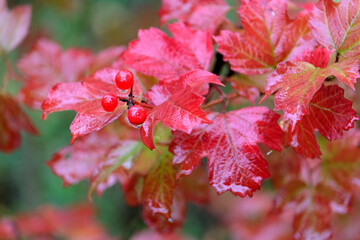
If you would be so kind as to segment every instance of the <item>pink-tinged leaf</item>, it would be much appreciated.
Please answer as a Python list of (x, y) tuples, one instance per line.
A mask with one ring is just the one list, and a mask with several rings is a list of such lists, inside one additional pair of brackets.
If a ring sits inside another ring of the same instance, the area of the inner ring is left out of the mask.
[(62, 178), (65, 186), (72, 185), (86, 179), (90, 179), (90, 183), (89, 198), (94, 191), (99, 195), (101, 195), (105, 189), (109, 188), (117, 182), (122, 182), (124, 171), (119, 171), (126, 169), (126, 163), (128, 168), (131, 167), (131, 160), (140, 150), (142, 144), (136, 141), (130, 140), (121, 140), (116, 135), (103, 131), (98, 131), (85, 136), (73, 144), (62, 149), (53, 155), (52, 159), (47, 164), (52, 170), (54, 174)]
[(173, 81), (167, 82), (160, 81), (160, 82), (153, 86), (147, 94), (147, 97), (153, 104), (158, 105), (165, 101), (174, 94), (176, 94), (180, 90), (186, 88), (187, 85), (191, 87), (193, 92), (200, 95), (204, 95), (208, 93), (208, 84), (211, 83), (219, 85), (224, 86), (219, 80), (219, 77), (216, 75), (207, 71), (198, 69), (199, 70), (193, 70), (186, 73), (180, 76), (180, 78)]
[[(12, 224), (13, 230), (16, 235), (14, 239), (18, 239), (21, 236), (27, 239), (50, 239), (54, 236), (64, 239), (69, 239), (114, 240), (105, 233), (105, 229), (96, 221), (96, 212), (90, 205), (76, 205), (70, 207), (61, 209), (50, 206), (43, 206), (31, 212), (26, 213), (22, 213), (16, 216), (12, 217)], [(5, 235), (0, 235), (2, 239), (11, 240), (13, 238), (3, 238)]]
[(101, 51), (97, 53), (92, 62), (90, 68), (90, 72), (92, 73), (98, 70), (108, 67), (112, 66), (113, 63), (117, 62), (118, 67), (114, 67), (112, 68), (117, 68), (122, 67), (120, 63), (126, 50), (126, 47), (122, 46), (118, 46), (120, 47), (111, 47)]
[(304, 116), (294, 127), (289, 126), (286, 136), (285, 144), (293, 146), (296, 151), (306, 157), (314, 158), (319, 157), (321, 153), (313, 131), (317, 131), (329, 140), (341, 139), (343, 135), (343, 130), (347, 130), (354, 126), (354, 122), (360, 119), (356, 114), (356, 111), (352, 109), (352, 102), (344, 98), (344, 90), (336, 85), (326, 86), (323, 85), (313, 98), (309, 105), (309, 114)]
[(0, 53), (4, 51), (8, 52), (16, 48), (25, 37), (27, 35), (29, 28), (31, 16), (31, 7), (27, 5), (23, 5), (16, 7), (10, 11), (6, 8), (6, 0), (0, 0)]
[(274, 0), (270, 1), (258, 0), (252, 1), (248, 0), (244, 0), (239, 12), (245, 32), (239, 33), (225, 30), (218, 36), (214, 38), (218, 44), (218, 51), (224, 55), (224, 60), (229, 61), (232, 69), (241, 73), (254, 75), (259, 74), (264, 74), (273, 71), (278, 63), (290, 58), (294, 58), (302, 54), (305, 49), (313, 49), (314, 43), (310, 38), (311, 33), (307, 25), (308, 18), (308, 14), (305, 12), (300, 13), (296, 19), (290, 21), (287, 16), (286, 2), (283, 0)]
[(360, 19), (359, 15), (360, 11), (360, 0), (343, 0), (338, 3), (330, 0), (320, 0), (313, 9), (309, 22), (309, 26), (315, 39), (323, 46), (330, 49), (335, 49), (338, 53), (346, 58), (350, 57), (354, 57), (360, 54), (360, 38), (359, 34), (360, 28)]
[(89, 50), (72, 48), (63, 52), (58, 44), (46, 39), (40, 39), (36, 44), (32, 51), (20, 59), (17, 66), (24, 75), (25, 79), (25, 84), (20, 91), (19, 96), (22, 101), (29, 106), (38, 109), (40, 109), (42, 103), (46, 98), (50, 90), (55, 84), (63, 82), (73, 82), (78, 81), (80, 77), (84, 76), (92, 61), (92, 54)]
[(194, 129), (190, 135), (179, 131), (174, 132), (175, 137), (169, 148), (174, 155), (173, 162), (181, 168), (181, 174), (188, 175), (193, 171), (203, 157), (208, 157), (208, 165), (209, 183), (216, 189), (219, 194), (229, 190), (234, 194), (243, 197), (247, 195), (251, 196), (253, 192), (259, 188), (261, 181), (270, 176), (267, 169), (268, 165), (258, 148), (257, 143), (263, 143), (276, 150), (281, 150), (281, 140), (282, 132), (277, 123), (279, 115), (269, 110), (265, 107), (249, 107), (244, 109), (229, 112), (225, 114), (212, 113), (207, 116), (214, 124), (203, 125)]
[[(293, 209), (294, 213), (293, 228), (294, 239), (330, 239), (332, 234), (331, 222), (335, 213), (339, 213), (343, 214), (349, 212), (352, 195), (343, 188), (335, 183), (331, 177), (327, 172), (327, 168), (326, 164), (316, 164), (312, 168), (303, 157), (300, 161), (301, 168), (283, 184), (275, 200), (275, 207), (279, 210)], [(294, 161), (290, 157), (288, 161)]]
[(33, 134), (37, 134), (37, 130), (35, 128), (32, 124), (29, 118), (23, 111), (20, 107), (18, 103), (14, 98), (9, 95), (0, 95), (0, 110), (1, 114), (0, 121), (0, 150), (6, 153), (10, 153), (20, 146), (21, 140), (21, 136), (20, 132), (23, 130), (29, 133)]
[(242, 97), (248, 100), (254, 105), (255, 101), (260, 94), (260, 90), (258, 89), (262, 89), (266, 87), (261, 85), (257, 83), (260, 81), (255, 81), (252, 79), (248, 78), (248, 76), (242, 75), (237, 75), (230, 78), (228, 79), (231, 83), (232, 88)]
[(142, 195), (143, 204), (148, 208), (152, 215), (160, 214), (161, 215), (168, 219), (171, 217), (171, 206), (173, 201), (174, 189), (176, 185), (175, 170), (172, 164), (172, 160), (173, 156), (168, 152), (163, 152), (157, 162), (150, 171), (147, 175), (144, 181), (144, 185)]
[(181, 130), (190, 133), (194, 127), (198, 126), (203, 123), (212, 123), (206, 117), (205, 118), (206, 114), (200, 107), (204, 100), (204, 97), (198, 95), (192, 92), (191, 91), (191, 87), (188, 86), (170, 97), (170, 98), (154, 108), (149, 114), (146, 120), (141, 128), (141, 136), (144, 144), (152, 150), (155, 146), (153, 140), (153, 130), (159, 121), (162, 121), (164, 125), (168, 127), (173, 130)]
[(320, 88), (327, 77), (331, 76), (335, 76), (337, 79), (353, 88), (357, 78), (360, 77), (359, 72), (359, 65), (357, 59), (350, 59), (329, 65), (325, 68), (318, 68), (307, 62), (295, 61), (288, 61), (278, 64), (276, 71), (270, 74), (267, 79), (268, 83), (265, 90), (265, 95), (261, 101), (263, 100), (275, 92), (275, 98), (276, 110), (282, 109), (284, 112), (284, 120), (291, 120), (293, 124), (300, 120), (304, 115), (309, 114), (309, 104), (314, 95)]
[(204, 32), (197, 30), (192, 30), (183, 24), (175, 23), (168, 26), (174, 38), (169, 37), (157, 28), (151, 28), (148, 30), (139, 30), (138, 39), (133, 41), (129, 44), (129, 48), (125, 55), (125, 63), (137, 71), (157, 78), (166, 81), (177, 79), (183, 74), (194, 69), (208, 69), (213, 55), (213, 46), (210, 34), (208, 32)]
[(211, 33), (215, 33), (220, 24), (225, 20), (225, 16), (227, 12), (230, 8), (224, 0), (180, 0), (182, 1), (174, 0), (162, 0), (162, 6), (159, 12), (160, 20), (160, 24), (164, 24), (169, 21), (174, 19), (179, 20), (196, 29), (207, 30)]
[(101, 101), (103, 96), (108, 93), (112, 93), (119, 97), (124, 97), (128, 95), (125, 93), (121, 93), (114, 83), (114, 80), (118, 70), (107, 68), (97, 72), (88, 78), (81, 82), (65, 83), (59, 83), (52, 88), (47, 98), (42, 105), (43, 110), (42, 119), (46, 119), (48, 114), (58, 111), (73, 110), (77, 112), (77, 114), (70, 127), (72, 137), (71, 141), (72, 143), (79, 137), (102, 128), (117, 119), (123, 112), (126, 108), (126, 103), (119, 101), (119, 104), (113, 112), (106, 112), (101, 105)]
[(299, 57), (294, 60), (298, 61), (302, 61), (310, 63), (316, 67), (323, 68), (327, 67), (331, 55), (333, 51), (329, 50), (326, 48), (319, 47), (312, 51), (307, 50), (303, 52), (302, 56)]
[(162, 214), (154, 214), (153, 209), (149, 205), (145, 204), (142, 210), (142, 216), (144, 220), (148, 227), (164, 234), (174, 232), (175, 229), (181, 227), (185, 219), (186, 209), (186, 200), (182, 193), (179, 189), (175, 189), (173, 195), (172, 203), (170, 207), (171, 214), (170, 218), (166, 217)]
[(333, 179), (337, 184), (343, 188), (348, 191), (352, 191), (354, 188), (358, 188), (360, 176), (360, 151), (359, 147), (360, 141), (360, 132), (358, 128), (354, 128), (344, 133), (343, 138), (336, 141), (328, 142), (325, 149), (323, 159), (323, 170), (325, 174)]
[(104, 131), (100, 131), (89, 134), (80, 139), (72, 145), (61, 149), (61, 150), (54, 154), (52, 158), (47, 164), (52, 170), (54, 174), (62, 178), (65, 186), (75, 184), (90, 177), (98, 168), (101, 161), (105, 161), (104, 156), (108, 153), (110, 149), (117, 145), (119, 139), (115, 136)]

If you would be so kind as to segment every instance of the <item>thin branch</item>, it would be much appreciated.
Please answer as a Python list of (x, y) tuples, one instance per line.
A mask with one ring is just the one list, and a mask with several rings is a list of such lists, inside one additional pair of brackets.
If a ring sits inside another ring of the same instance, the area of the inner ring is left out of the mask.
[[(212, 107), (223, 102), (224, 100), (223, 98), (219, 98), (219, 99), (214, 100), (208, 103), (203, 105), (202, 108), (205, 109)], [(230, 101), (239, 97), (241, 96), (237, 93), (233, 93), (228, 95), (225, 98), (226, 101)]]

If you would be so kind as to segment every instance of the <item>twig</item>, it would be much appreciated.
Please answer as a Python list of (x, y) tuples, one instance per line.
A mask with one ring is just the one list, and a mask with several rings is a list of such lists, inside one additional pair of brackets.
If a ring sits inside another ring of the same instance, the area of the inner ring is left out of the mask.
[[(223, 98), (219, 98), (219, 99), (214, 100), (202, 106), (203, 109), (206, 109), (216, 105), (223, 102), (224, 100)], [(237, 93), (233, 93), (228, 95), (225, 97), (225, 100), (230, 101), (236, 98), (240, 97), (241, 96)]]

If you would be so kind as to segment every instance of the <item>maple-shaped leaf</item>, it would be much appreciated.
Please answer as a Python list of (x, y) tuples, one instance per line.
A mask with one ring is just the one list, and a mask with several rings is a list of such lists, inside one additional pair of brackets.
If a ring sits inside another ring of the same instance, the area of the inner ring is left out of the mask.
[(92, 53), (88, 50), (83, 49), (71, 48), (63, 52), (58, 44), (52, 41), (45, 39), (40, 39), (36, 44), (30, 53), (27, 54), (20, 59), (17, 65), (20, 70), (24, 75), (25, 79), (25, 84), (20, 91), (19, 96), (22, 101), (29, 106), (38, 109), (40, 109), (42, 103), (46, 98), (50, 89), (57, 83), (66, 82), (75, 82), (82, 76), (89, 67), (92, 61)]
[[(267, 77), (267, 85), (265, 91), (265, 95), (261, 101), (265, 99), (275, 92), (275, 110), (284, 110), (284, 120), (291, 120), (295, 124), (305, 115), (309, 113), (309, 104), (314, 95), (321, 87), (326, 78), (330, 76), (335, 76), (340, 81), (348, 85), (353, 88), (357, 78), (360, 77), (359, 70), (359, 62), (355, 59), (348, 59), (341, 62), (334, 63), (324, 68), (317, 67), (310, 63), (302, 61), (288, 61), (278, 64), (276, 70)], [(325, 54), (318, 54), (319, 49), (312, 52), (312, 53), (321, 58), (310, 58), (305, 51), (306, 57), (304, 60), (309, 59), (316, 62), (316, 61), (321, 62), (321, 66), (324, 66), (324, 58), (329, 59)]]
[(177, 79), (183, 74), (194, 69), (208, 69), (212, 60), (213, 52), (213, 46), (210, 34), (199, 30), (193, 30), (181, 23), (173, 23), (175, 24), (168, 25), (168, 27), (173, 36), (173, 38), (168, 37), (165, 33), (155, 28), (151, 28), (148, 30), (140, 30), (138, 34), (138, 39), (133, 41), (129, 44), (129, 48), (125, 55), (125, 63), (132, 68), (141, 73), (155, 77), (161, 80), (167, 81)]
[(105, 94), (112, 93), (119, 97), (127, 97), (128, 93), (122, 93), (113, 82), (118, 71), (117, 69), (106, 68), (95, 73), (83, 81), (79, 82), (65, 83), (60, 83), (54, 86), (50, 91), (48, 96), (42, 105), (43, 112), (42, 119), (46, 119), (48, 114), (58, 111), (73, 110), (77, 112), (77, 114), (70, 127), (70, 129), (72, 136), (71, 141), (72, 143), (79, 137), (102, 128), (117, 119), (126, 109), (126, 103), (121, 101), (113, 112), (106, 112), (101, 105), (101, 100)]
[(200, 95), (205, 95), (208, 93), (209, 85), (208, 83), (211, 83), (219, 85), (224, 86), (219, 80), (217, 75), (201, 69), (197, 69), (188, 72), (180, 76), (180, 78), (172, 81), (165, 82), (161, 81), (154, 85), (149, 91), (146, 96), (150, 101), (156, 105), (161, 104), (174, 94), (178, 93), (182, 89), (186, 88), (186, 86), (192, 87), (192, 92), (196, 93)]
[(19, 147), (21, 142), (21, 136), (20, 132), (23, 130), (29, 133), (33, 134), (37, 134), (37, 130), (35, 128), (32, 124), (29, 118), (23, 111), (20, 107), (18, 103), (12, 96), (5, 94), (6, 95), (0, 94), (0, 111), (2, 116), (0, 118), (0, 150), (9, 153)]
[(148, 227), (164, 234), (172, 233), (177, 228), (181, 227), (185, 219), (186, 209), (186, 199), (182, 193), (179, 189), (175, 189), (173, 195), (172, 204), (170, 210), (171, 214), (169, 219), (162, 214), (154, 214), (153, 209), (148, 205), (144, 205), (142, 211), (142, 215), (144, 220)]
[(270, 1), (260, 0), (244, 0), (242, 5), (238, 12), (240, 15), (244, 29), (241, 33), (225, 30), (218, 36), (215, 39), (218, 45), (218, 51), (224, 55), (224, 60), (229, 61), (232, 69), (241, 73), (254, 75), (259, 74), (264, 74), (273, 71), (279, 62), (299, 56), (306, 49), (312, 49), (316, 42), (312, 40), (310, 30), (307, 23), (308, 19), (308, 14), (306, 11), (302, 12), (293, 20), (289, 20), (287, 14), (286, 2), (283, 0), (274, 0)]
[(335, 49), (338, 53), (346, 58), (358, 56), (360, 53), (360, 38), (359, 34), (360, 26), (360, 19), (359, 15), (360, 9), (360, 2), (357, 0), (344, 0), (340, 1), (324, 0), (320, 0), (313, 9), (309, 22), (309, 26), (315, 39), (323, 46), (330, 49)]
[[(82, 78), (99, 70), (112, 65), (114, 61), (120, 62), (126, 48), (124, 47), (112, 47), (99, 52), (98, 54), (93, 54), (89, 49), (72, 48), (62, 51), (61, 47), (56, 43), (47, 39), (39, 39), (31, 51), (20, 59), (17, 65), (23, 75), (25, 85), (22, 88), (19, 93), (19, 96), (22, 101), (29, 106), (36, 109), (40, 109), (42, 103), (46, 98), (49, 91), (55, 84), (63, 82), (73, 82), (78, 81)], [(116, 66), (117, 69), (124, 66)]]
[(288, 131), (285, 136), (285, 145), (292, 145), (296, 151), (304, 156), (312, 158), (320, 156), (321, 154), (314, 132), (317, 131), (329, 140), (341, 139), (343, 135), (343, 130), (347, 130), (354, 126), (354, 122), (360, 119), (356, 114), (356, 111), (352, 109), (352, 102), (344, 98), (344, 90), (336, 85), (327, 86), (327, 88), (323, 84), (319, 91), (314, 96), (309, 105), (309, 114), (304, 116), (301, 120), (297, 122), (295, 126), (289, 126)]
[(116, 135), (103, 131), (98, 131), (85, 136), (73, 144), (62, 149), (53, 155), (52, 159), (47, 164), (52, 170), (54, 174), (62, 178), (65, 186), (73, 185), (83, 180), (91, 178), (90, 185), (91, 183), (90, 192), (91, 194), (95, 189), (99, 195), (107, 188), (113, 185), (117, 180), (116, 176), (113, 172), (127, 162), (136, 154), (133, 150), (137, 149), (137, 142), (132, 140), (120, 140)]
[(360, 141), (360, 132), (358, 128), (354, 128), (344, 133), (343, 138), (336, 141), (328, 142), (325, 148), (324, 153), (322, 165), (324, 165), (322, 169), (325, 175), (333, 180), (344, 189), (351, 192), (358, 182), (360, 178), (360, 166), (359, 162), (360, 158), (360, 151), (359, 147)]
[(143, 190), (142, 195), (142, 200), (144, 205), (152, 211), (152, 215), (160, 214), (169, 219), (171, 216), (171, 207), (173, 200), (174, 191), (176, 184), (175, 170), (172, 163), (173, 156), (168, 152), (162, 153), (157, 162), (150, 171), (145, 178)]
[(146, 146), (152, 150), (155, 146), (153, 140), (153, 131), (156, 125), (161, 121), (166, 126), (173, 130), (181, 130), (190, 133), (194, 127), (198, 126), (203, 123), (211, 123), (211, 121), (206, 118), (206, 114), (200, 107), (204, 100), (204, 97), (200, 96), (195, 93), (193, 93), (191, 87), (187, 85), (187, 87), (179, 91), (175, 94), (159, 105), (153, 108), (151, 112), (148, 115), (146, 120), (143, 124), (141, 128), (141, 136), (143, 141)]
[(0, 53), (4, 52), (2, 51), (8, 52), (16, 48), (25, 37), (27, 35), (29, 28), (31, 16), (31, 7), (28, 5), (23, 5), (16, 7), (10, 11), (7, 8), (6, 4), (6, 0), (0, 0)]
[(174, 155), (174, 164), (179, 165), (181, 169), (181, 174), (189, 175), (198, 164), (203, 157), (208, 157), (208, 167), (209, 183), (216, 189), (219, 194), (229, 190), (234, 194), (243, 197), (247, 195), (251, 196), (254, 191), (258, 189), (260, 184), (263, 179), (269, 177), (268, 166), (256, 143), (263, 143), (276, 150), (281, 150), (281, 140), (282, 132), (277, 123), (279, 115), (269, 110), (265, 107), (248, 107), (239, 110), (228, 112), (224, 114), (215, 113), (211, 113), (206, 117), (214, 123), (207, 125), (203, 125), (194, 129), (190, 135), (179, 131), (174, 132), (175, 137), (171, 144), (169, 149)]
[(159, 12), (160, 20), (160, 24), (164, 24), (169, 21), (174, 19), (179, 20), (194, 28), (202, 30), (207, 30), (211, 33), (215, 33), (217, 29), (224, 20), (227, 12), (230, 8), (224, 0), (180, 0), (182, 1), (174, 0), (162, 0), (162, 6)]

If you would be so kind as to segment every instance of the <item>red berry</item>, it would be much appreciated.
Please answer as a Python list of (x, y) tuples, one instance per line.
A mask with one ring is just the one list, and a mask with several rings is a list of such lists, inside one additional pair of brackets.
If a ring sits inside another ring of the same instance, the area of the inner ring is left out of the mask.
[(120, 70), (116, 76), (115, 79), (116, 84), (119, 89), (124, 90), (130, 89), (131, 87), (134, 83), (134, 76), (132, 72), (127, 70)]
[(104, 95), (101, 102), (103, 109), (108, 112), (111, 112), (115, 110), (118, 104), (118, 100), (116, 96), (114, 94), (110, 93), (105, 95)]
[(146, 111), (142, 106), (138, 105), (133, 105), (128, 111), (128, 118), (130, 122), (131, 123), (137, 125), (144, 123), (144, 122), (146, 119), (147, 115)]

